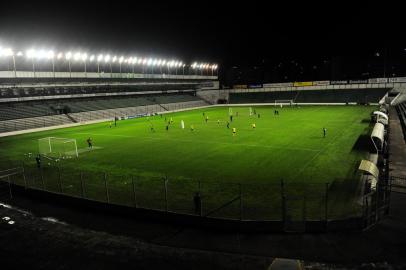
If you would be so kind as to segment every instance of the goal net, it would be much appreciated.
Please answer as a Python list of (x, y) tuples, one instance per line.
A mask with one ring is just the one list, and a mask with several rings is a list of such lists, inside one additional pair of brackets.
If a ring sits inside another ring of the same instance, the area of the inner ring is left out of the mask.
[(78, 152), (77, 148), (76, 139), (63, 138), (53, 137), (47, 137), (45, 138), (38, 139), (38, 144), (39, 154), (45, 157), (52, 158), (65, 158), (78, 157)]
[(293, 105), (294, 101), (293, 103), (293, 100), (275, 100), (275, 106), (279, 106), (281, 107), (285, 105), (289, 105), (289, 106)]

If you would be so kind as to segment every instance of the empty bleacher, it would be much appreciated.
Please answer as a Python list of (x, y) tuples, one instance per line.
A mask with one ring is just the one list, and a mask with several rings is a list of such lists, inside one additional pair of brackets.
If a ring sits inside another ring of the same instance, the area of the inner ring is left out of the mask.
[(378, 103), (381, 98), (390, 90), (388, 89), (382, 88), (372, 89), (357, 89), (317, 90), (310, 90), (288, 91), (261, 92), (241, 93), (230, 93), (230, 103), (272, 103), (276, 100), (293, 100), (298, 103), (357, 103), (361, 104), (368, 103)]
[(17, 102), (0, 105), (0, 132), (5, 132), (58, 125), (79, 122), (119, 117), (125, 117), (149, 113), (155, 113), (170, 110), (182, 109), (207, 105), (207, 103), (192, 94), (182, 94), (148, 95), (117, 97), (91, 98), (60, 100), (53, 100), (37, 102)]

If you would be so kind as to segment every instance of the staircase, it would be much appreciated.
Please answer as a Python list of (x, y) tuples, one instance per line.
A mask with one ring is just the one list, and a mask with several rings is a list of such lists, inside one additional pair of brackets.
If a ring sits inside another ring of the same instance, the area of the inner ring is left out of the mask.
[(78, 121), (70, 115), (67, 113), (65, 114), (67, 118), (71, 120), (73, 123), (77, 123)]

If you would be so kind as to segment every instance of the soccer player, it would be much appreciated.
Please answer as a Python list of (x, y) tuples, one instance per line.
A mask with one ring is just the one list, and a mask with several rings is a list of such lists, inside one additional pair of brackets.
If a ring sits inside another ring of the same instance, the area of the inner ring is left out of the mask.
[(254, 122), (252, 125), (253, 130), (254, 129), (256, 128), (256, 124)]
[(260, 114), (258, 112), (258, 118), (260, 118)]
[(207, 117), (209, 116), (206, 116), (205, 121), (207, 123), (209, 118)]
[(220, 124), (220, 120), (217, 120), (217, 123)]
[(41, 157), (39, 153), (35, 159), (36, 159), (37, 168), (40, 169), (41, 167)]
[(236, 134), (236, 128), (232, 128), (233, 136), (237, 135)]
[(184, 121), (182, 119), (181, 121), (181, 128), (184, 129), (185, 127)]
[(87, 140), (88, 148), (92, 149), (92, 139), (89, 137)]
[(194, 131), (194, 125), (191, 125), (190, 127), (191, 131)]
[(324, 127), (323, 128), (323, 138), (327, 137), (326, 136), (327, 129)]
[(230, 123), (228, 121), (227, 123), (227, 127), (229, 130), (229, 127)]
[(169, 125), (170, 124), (166, 125), (166, 131), (170, 130), (169, 129)]
[(233, 115), (230, 115), (230, 122), (234, 121), (233, 120)]
[(112, 122), (109, 122), (109, 126), (111, 129), (112, 125)]

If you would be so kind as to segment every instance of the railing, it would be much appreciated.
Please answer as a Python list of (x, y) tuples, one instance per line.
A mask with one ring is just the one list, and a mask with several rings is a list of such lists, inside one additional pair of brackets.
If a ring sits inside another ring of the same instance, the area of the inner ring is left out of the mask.
[(48, 165), (46, 160), (42, 167), (37, 167), (33, 164), (25, 164), (23, 174), (10, 175), (9, 182), (23, 187), (27, 189), (34, 189), (111, 204), (183, 214), (234, 220), (255, 221), (284, 221), (287, 225), (299, 222), (314, 221), (326, 222), (331, 220), (362, 216), (362, 207), (357, 204), (355, 196), (352, 200), (341, 199), (342, 193), (338, 192), (327, 183), (294, 183), (282, 181), (263, 184), (246, 184), (182, 178), (165, 175), (123, 175), (74, 170)]

